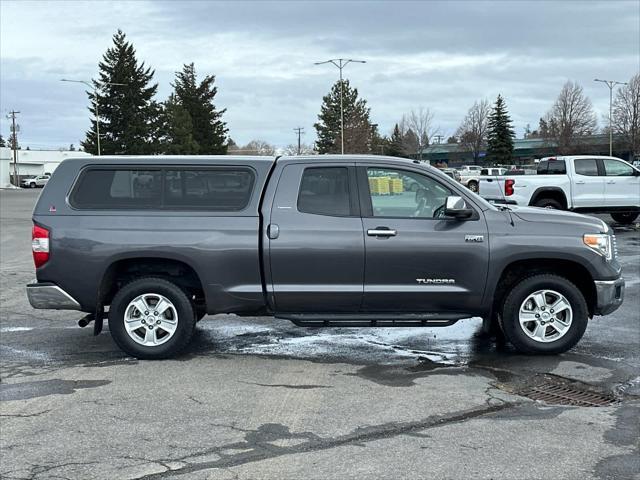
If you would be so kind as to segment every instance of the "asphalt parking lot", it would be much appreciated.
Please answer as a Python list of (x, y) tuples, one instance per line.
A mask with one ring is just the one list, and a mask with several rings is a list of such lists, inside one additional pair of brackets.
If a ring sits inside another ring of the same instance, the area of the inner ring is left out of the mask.
[[(31, 310), (23, 288), (34, 276), (30, 247), (31, 211), (39, 191), (0, 191), (1, 213), (0, 356), (0, 477), (10, 479), (140, 479), (329, 479), (336, 478), (623, 479), (640, 477), (640, 229), (615, 226), (627, 286), (625, 304), (611, 316), (594, 318), (580, 344), (567, 354), (547, 357), (522, 356), (479, 335), (479, 319), (464, 320), (452, 327), (437, 329), (308, 329), (270, 318), (207, 317), (199, 323), (195, 341), (180, 359), (164, 361), (137, 361), (118, 351), (107, 330), (97, 337), (76, 325), (82, 313)], [(549, 382), (611, 396), (612, 405), (600, 407), (546, 405), (521, 395), (529, 388)]]

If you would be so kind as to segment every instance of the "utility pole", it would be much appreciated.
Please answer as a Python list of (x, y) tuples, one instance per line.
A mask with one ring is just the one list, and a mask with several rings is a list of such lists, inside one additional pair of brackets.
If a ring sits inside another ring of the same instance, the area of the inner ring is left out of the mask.
[(610, 141), (609, 156), (612, 156), (612, 145), (613, 141), (612, 128), (612, 96), (613, 90), (616, 85), (627, 85), (627, 82), (620, 82), (612, 80), (608, 80), (594, 79), (595, 82), (599, 82), (603, 83), (607, 85), (610, 91), (609, 114), (609, 133)]
[(337, 67), (340, 73), (339, 75), (340, 81), (340, 104), (341, 126), (341, 154), (344, 154), (344, 119), (343, 96), (343, 76), (342, 71), (345, 66), (350, 63), (366, 63), (366, 61), (360, 60), (337, 58), (339, 59), (332, 59), (322, 62), (315, 62), (314, 65), (320, 65), (330, 63)]
[(13, 170), (14, 176), (14, 185), (18, 187), (20, 186), (18, 168), (18, 159), (17, 150), (18, 146), (17, 141), (17, 136), (16, 115), (21, 112), (13, 110), (8, 114), (7, 118), (9, 118), (12, 120), (11, 133), (11, 145), (13, 152), (13, 162), (14, 166)]
[(293, 129), (297, 134), (298, 142), (297, 151), (297, 155), (301, 155), (301, 134), (305, 133), (304, 132), (304, 127), (297, 127)]
[(108, 85), (123, 86), (127, 86), (128, 84), (121, 83), (107, 82), (101, 82), (81, 80), (60, 79), (64, 82), (80, 83), (86, 85), (93, 90), (95, 111), (96, 131), (97, 155), (100, 156), (101, 154), (100, 127), (100, 118), (98, 108), (98, 87)]
[(438, 134), (434, 136), (437, 142), (437, 144), (441, 144), (441, 140), (445, 137), (443, 135), (439, 134)]

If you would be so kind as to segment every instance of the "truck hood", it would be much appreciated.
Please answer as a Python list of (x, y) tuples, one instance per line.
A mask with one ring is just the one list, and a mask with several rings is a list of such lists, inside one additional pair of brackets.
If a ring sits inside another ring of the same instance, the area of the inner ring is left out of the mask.
[(566, 211), (533, 207), (509, 206), (515, 216), (524, 221), (531, 222), (548, 223), (559, 223), (565, 225), (572, 224), (583, 229), (587, 232), (589, 231), (606, 233), (609, 228), (605, 222), (599, 219), (594, 217)]

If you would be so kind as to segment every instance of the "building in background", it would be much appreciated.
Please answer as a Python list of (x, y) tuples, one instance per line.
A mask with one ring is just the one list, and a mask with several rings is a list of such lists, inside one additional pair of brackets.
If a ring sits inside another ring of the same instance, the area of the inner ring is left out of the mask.
[[(17, 151), (18, 159), (18, 174), (21, 179), (27, 176), (35, 176), (46, 173), (52, 173), (63, 160), (67, 158), (82, 157), (90, 156), (90, 154), (80, 151), (42, 150), (26, 150), (22, 149)], [(9, 186), (13, 183), (14, 173), (13, 152), (10, 148), (0, 147), (0, 188)]]
[[(485, 152), (481, 152), (479, 160), (474, 161), (472, 152), (468, 150), (461, 144), (433, 144), (423, 150), (423, 158), (429, 160), (432, 166), (445, 164), (450, 167), (455, 167), (466, 164), (486, 165)], [(534, 160), (549, 156), (554, 156), (558, 154), (556, 145), (542, 138), (528, 138), (526, 139), (514, 139), (514, 151), (513, 156), (514, 164), (519, 165), (533, 164)], [(573, 154), (598, 155), (609, 155), (609, 134), (600, 134), (580, 138), (580, 145)], [(613, 155), (626, 160), (631, 160), (631, 151), (614, 138)]]

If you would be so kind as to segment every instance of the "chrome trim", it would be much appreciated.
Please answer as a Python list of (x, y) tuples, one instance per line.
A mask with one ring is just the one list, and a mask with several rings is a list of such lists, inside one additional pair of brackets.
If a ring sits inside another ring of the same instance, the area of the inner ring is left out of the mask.
[(398, 235), (396, 230), (376, 229), (368, 229), (367, 231), (367, 235), (372, 236), (394, 236)]
[(595, 315), (607, 315), (613, 312), (619, 308), (623, 302), (624, 298), (624, 294), (625, 282), (623, 278), (619, 278), (619, 279), (607, 281), (594, 281), (596, 292), (596, 302)]
[(50, 283), (37, 283), (35, 282), (26, 286), (27, 297), (32, 307), (36, 309), (76, 310), (81, 310), (80, 304), (69, 294), (57, 285)]

